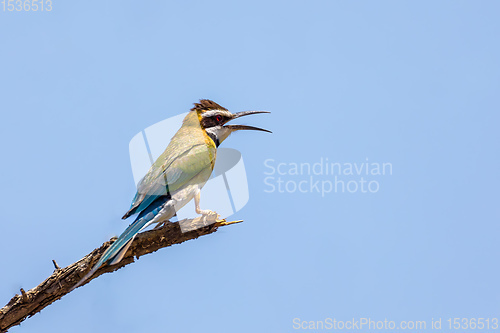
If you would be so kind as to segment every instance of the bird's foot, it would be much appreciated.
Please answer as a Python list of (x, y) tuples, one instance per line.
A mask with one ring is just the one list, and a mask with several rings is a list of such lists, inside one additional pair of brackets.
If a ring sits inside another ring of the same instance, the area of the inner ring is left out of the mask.
[(215, 212), (210, 210), (206, 210), (196, 209), (196, 213), (202, 215), (209, 215), (218, 214)]
[(203, 215), (201, 216), (204, 226), (206, 226), (213, 223), (214, 219), (216, 222), (220, 217), (220, 215), (213, 211), (209, 210), (198, 210), (197, 213)]

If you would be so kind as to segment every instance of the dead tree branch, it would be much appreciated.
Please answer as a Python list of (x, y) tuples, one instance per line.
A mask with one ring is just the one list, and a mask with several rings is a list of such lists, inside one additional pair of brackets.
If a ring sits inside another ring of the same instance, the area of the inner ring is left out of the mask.
[[(78, 261), (62, 269), (53, 259), (55, 269), (52, 275), (40, 284), (32, 289), (27, 291), (21, 288), (20, 295), (16, 294), (0, 311), (0, 332), (5, 332), (13, 326), (18, 325), (28, 317), (33, 316), (52, 303), (71, 291), (72, 287), (93, 267), (107, 248), (115, 239), (111, 239)], [(115, 271), (135, 261), (135, 258), (154, 252), (162, 248), (183, 242), (216, 232), (220, 226), (241, 222), (237, 221), (232, 222), (218, 221), (215, 216), (210, 216), (205, 219), (200, 217), (192, 220), (185, 220), (175, 223), (168, 223), (162, 227), (138, 234), (125, 256), (119, 263), (111, 266), (103, 266), (92, 276), (80, 286), (82, 286), (101, 275), (106, 273)]]

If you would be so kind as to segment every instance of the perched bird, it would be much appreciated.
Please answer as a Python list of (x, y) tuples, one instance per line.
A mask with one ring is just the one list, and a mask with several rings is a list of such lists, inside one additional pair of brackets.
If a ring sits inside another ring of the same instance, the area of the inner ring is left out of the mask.
[(138, 213), (137, 217), (109, 248), (104, 253), (88, 274), (78, 282), (73, 289), (79, 286), (105, 264), (113, 265), (121, 261), (136, 235), (150, 225), (167, 221), (175, 215), (177, 211), (194, 198), (196, 214), (206, 215), (213, 212), (200, 209), (200, 191), (212, 173), (216, 158), (217, 147), (232, 133), (239, 130), (256, 130), (272, 133), (267, 130), (255, 127), (243, 125), (225, 125), (231, 120), (252, 114), (269, 113), (265, 111), (245, 111), (232, 114), (225, 108), (210, 100), (203, 99), (196, 103), (184, 119), (181, 127), (172, 138), (166, 149), (153, 164), (147, 173), (138, 184), (137, 191), (130, 208), (122, 218), (125, 219)]

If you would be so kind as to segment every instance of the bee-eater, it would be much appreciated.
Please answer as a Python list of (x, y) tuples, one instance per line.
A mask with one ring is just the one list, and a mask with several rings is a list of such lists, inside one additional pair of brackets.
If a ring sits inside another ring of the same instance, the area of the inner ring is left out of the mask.
[(231, 133), (240, 130), (254, 130), (270, 132), (264, 129), (243, 125), (225, 125), (229, 121), (247, 115), (263, 113), (270, 113), (265, 111), (245, 111), (232, 114), (225, 108), (210, 100), (203, 99), (196, 103), (184, 119), (181, 127), (172, 138), (166, 149), (153, 164), (147, 173), (138, 184), (137, 191), (130, 208), (122, 218), (124, 219), (138, 213), (137, 217), (109, 248), (104, 253), (88, 274), (78, 282), (73, 289), (80, 285), (106, 263), (110, 265), (120, 262), (136, 235), (150, 225), (167, 221), (175, 215), (177, 211), (194, 198), (196, 213), (204, 215), (213, 213), (209, 210), (200, 210), (200, 191), (212, 173), (215, 164), (217, 148)]

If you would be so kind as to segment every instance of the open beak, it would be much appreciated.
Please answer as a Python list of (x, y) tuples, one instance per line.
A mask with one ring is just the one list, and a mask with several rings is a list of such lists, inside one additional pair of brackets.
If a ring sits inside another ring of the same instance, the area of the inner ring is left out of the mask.
[[(244, 130), (253, 130), (262, 131), (270, 133), (272, 133), (271, 131), (264, 129), (256, 127), (244, 125), (226, 125), (223, 127), (230, 129), (231, 131)], [(233, 118), (231, 120), (244, 116), (255, 114), (269, 113), (271, 112), (265, 111), (244, 111), (233, 114)]]

